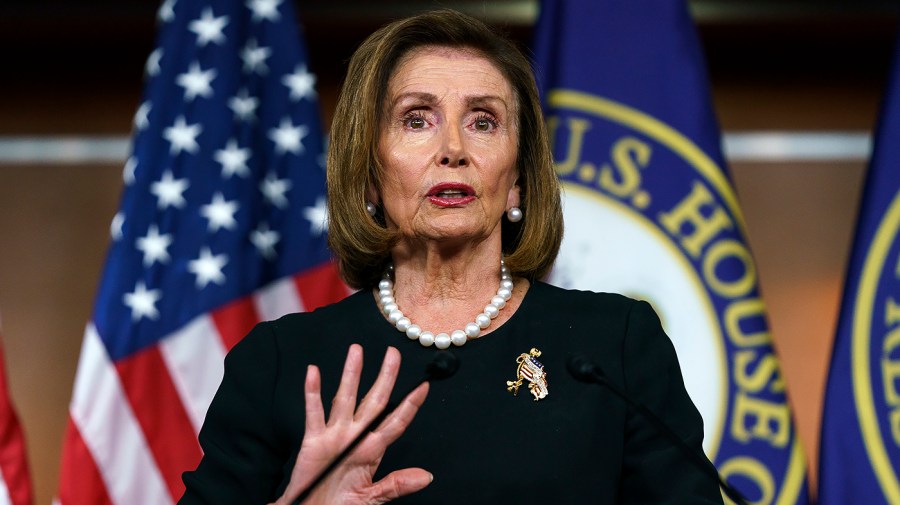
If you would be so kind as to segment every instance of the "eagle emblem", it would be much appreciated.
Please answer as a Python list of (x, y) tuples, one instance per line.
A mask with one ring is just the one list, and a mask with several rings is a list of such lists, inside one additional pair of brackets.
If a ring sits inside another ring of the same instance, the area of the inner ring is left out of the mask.
[(507, 390), (517, 395), (519, 388), (526, 379), (529, 382), (528, 389), (534, 397), (534, 402), (544, 398), (549, 394), (547, 376), (543, 366), (536, 358), (541, 356), (541, 351), (536, 348), (532, 348), (529, 352), (520, 354), (516, 360), (518, 365), (516, 372), (517, 380), (513, 381), (507, 381)]

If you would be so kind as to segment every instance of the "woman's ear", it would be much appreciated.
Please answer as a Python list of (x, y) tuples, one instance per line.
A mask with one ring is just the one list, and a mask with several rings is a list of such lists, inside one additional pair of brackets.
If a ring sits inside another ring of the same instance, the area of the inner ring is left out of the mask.
[(509, 189), (506, 211), (513, 207), (520, 207), (520, 188), (518, 184), (516, 184)]
[(372, 203), (377, 206), (381, 200), (380, 195), (377, 189), (374, 184), (375, 183), (370, 183), (366, 191), (366, 197), (367, 201)]

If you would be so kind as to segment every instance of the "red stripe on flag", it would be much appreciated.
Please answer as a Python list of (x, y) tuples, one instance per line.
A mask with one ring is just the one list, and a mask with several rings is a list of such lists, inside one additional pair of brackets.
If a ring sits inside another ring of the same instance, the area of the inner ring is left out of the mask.
[(87, 504), (96, 505), (113, 505), (107, 493), (106, 488), (92, 455), (84, 442), (78, 429), (70, 416), (65, 432), (60, 474), (59, 500), (62, 505), (70, 505)]
[(260, 320), (251, 296), (247, 296), (233, 301), (214, 310), (210, 314), (226, 349), (229, 350), (243, 338)]
[(8, 404), (2, 421), (3, 431), (0, 435), (0, 469), (11, 500), (14, 505), (29, 505), (33, 503), (32, 492), (24, 439), (22, 432), (17, 419), (10, 406)]
[(332, 262), (327, 262), (298, 274), (294, 278), (298, 291), (302, 300), (305, 311), (311, 311), (317, 308), (342, 300), (351, 292), (340, 277), (336, 265)]
[(6, 485), (13, 505), (29, 505), (33, 504), (33, 498), (24, 437), (19, 421), (12, 404), (8, 391), (8, 384), (6, 378), (5, 362), (3, 348), (0, 344), (0, 472)]
[(118, 361), (115, 365), (127, 397), (144, 434), (151, 451), (174, 502), (178, 500), (185, 490), (180, 474), (197, 467), (202, 455), (192, 424), (157, 346), (152, 346), (140, 352)]

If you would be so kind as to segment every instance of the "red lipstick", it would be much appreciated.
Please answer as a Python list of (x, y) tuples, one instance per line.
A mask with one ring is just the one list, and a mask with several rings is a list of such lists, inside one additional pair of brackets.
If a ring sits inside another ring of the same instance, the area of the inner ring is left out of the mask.
[(430, 188), (426, 196), (432, 203), (440, 207), (460, 207), (469, 203), (475, 199), (475, 189), (468, 185), (460, 183), (448, 183), (440, 183)]

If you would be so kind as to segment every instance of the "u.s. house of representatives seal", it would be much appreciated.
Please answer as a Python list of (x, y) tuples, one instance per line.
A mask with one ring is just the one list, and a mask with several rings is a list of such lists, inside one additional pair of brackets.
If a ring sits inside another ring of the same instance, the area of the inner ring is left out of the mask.
[(804, 484), (805, 466), (785, 395), (785, 385), (773, 351), (765, 315), (765, 307), (759, 295), (756, 270), (745, 240), (742, 217), (729, 181), (721, 166), (685, 135), (646, 113), (595, 95), (557, 89), (548, 94), (547, 126), (553, 142), (556, 168), (564, 187), (565, 237), (550, 282), (565, 287), (617, 292), (649, 301), (659, 314), (677, 352), (688, 392), (705, 420), (704, 449), (725, 478), (755, 504), (794, 504)]
[(851, 363), (854, 401), (866, 452), (886, 501), (890, 503), (900, 503), (900, 484), (897, 479), (898, 469), (893, 462), (900, 460), (900, 191), (890, 202), (876, 229), (873, 237), (864, 253), (864, 258), (852, 311)]

